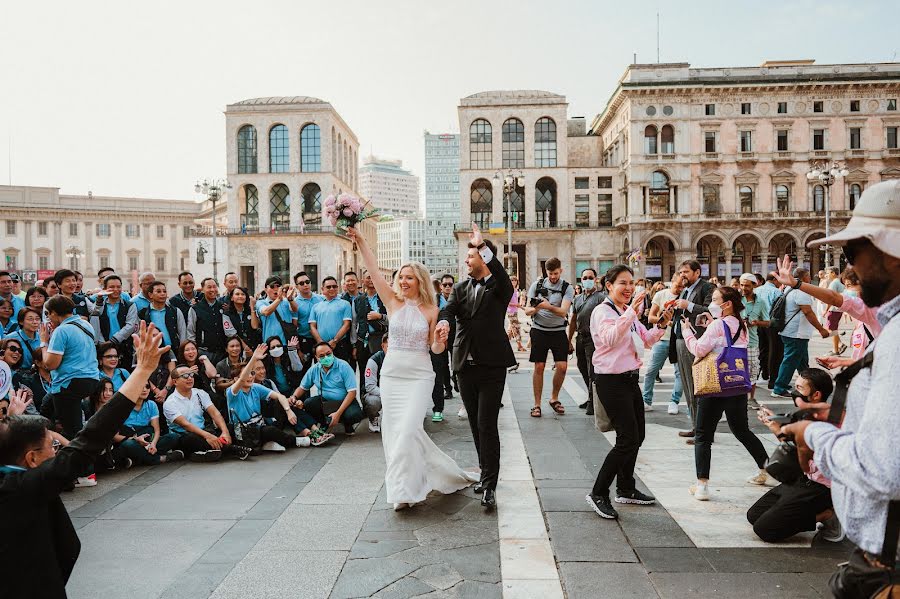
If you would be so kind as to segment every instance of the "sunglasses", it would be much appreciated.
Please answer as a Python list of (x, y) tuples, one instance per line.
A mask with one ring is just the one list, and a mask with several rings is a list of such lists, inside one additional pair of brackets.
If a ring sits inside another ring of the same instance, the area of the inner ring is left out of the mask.
[(8, 351), (22, 354), (22, 350), (20, 347), (14, 346), (9, 346), (5, 349)]
[(324, 289), (333, 289), (338, 288), (338, 285), (326, 285), (325, 284)]
[(444, 287), (452, 287), (453, 285), (453, 283), (441, 283), (441, 286)]
[(311, 281), (309, 280), (304, 280), (300, 281), (297, 281), (296, 284), (299, 285), (307, 285), (311, 284)]
[(178, 375), (177, 378), (183, 379), (185, 380), (192, 379), (194, 375), (192, 374), (194, 373), (183, 373), (185, 374)]
[(118, 359), (119, 357), (118, 355), (114, 354), (110, 355), (103, 355), (102, 357), (105, 359)]
[(276, 284), (278, 283), (267, 286), (272, 289), (276, 289), (281, 287), (281, 284)]
[(582, 281), (593, 280), (595, 280), (595, 277), (590, 277), (586, 276), (581, 278)]

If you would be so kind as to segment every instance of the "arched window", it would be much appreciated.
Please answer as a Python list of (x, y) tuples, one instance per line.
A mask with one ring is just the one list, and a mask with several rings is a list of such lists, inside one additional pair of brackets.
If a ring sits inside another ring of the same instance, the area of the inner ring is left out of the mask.
[(535, 167), (557, 167), (557, 132), (556, 123), (548, 117), (542, 117), (535, 123)]
[(470, 169), (492, 168), (492, 128), (490, 123), (484, 119), (477, 119), (471, 123), (469, 132), (470, 136), (469, 142), (470, 146)]
[(337, 163), (336, 144), (337, 140), (334, 126), (331, 129), (330, 147), (331, 145), (331, 162), (330, 169), (332, 173), (337, 174)]
[[(503, 203), (504, 219), (504, 223), (510, 223), (509, 217), (512, 216), (512, 228), (524, 228), (525, 224), (525, 205), (524, 198), (525, 192), (524, 188), (515, 183), (508, 199), (504, 197)], [(513, 213), (510, 215), (510, 209)]]
[(657, 154), (657, 129), (654, 125), (649, 125), (645, 128), (644, 139), (644, 152), (648, 155), (653, 155)]
[(825, 207), (825, 191), (823, 185), (815, 185), (813, 192), (813, 196), (814, 212), (819, 213), (824, 213)]
[(654, 171), (651, 175), (649, 194), (650, 210), (650, 214), (668, 214), (670, 211), (670, 196), (669, 178), (663, 171)]
[(280, 124), (272, 127), (269, 133), (269, 173), (281, 173), (288, 172), (289, 166), (289, 134), (286, 126)]
[(721, 207), (719, 193), (719, 185), (706, 184), (708, 185), (703, 185), (702, 191), (703, 203), (703, 214), (717, 214), (721, 213)]
[(301, 196), (303, 200), (303, 221), (305, 225), (321, 225), (321, 190), (318, 184), (312, 183), (308, 183), (301, 189)]
[(502, 168), (525, 168), (525, 156), (524, 127), (522, 122), (514, 117), (505, 121), (502, 126)]
[(849, 190), (849, 210), (853, 210), (857, 204), (860, 198), (862, 191), (861, 185), (857, 184), (851, 184)]
[(790, 189), (785, 185), (777, 185), (775, 190), (776, 200), (776, 207), (778, 212), (787, 212), (789, 209), (789, 205)]
[(492, 194), (493, 192), (491, 184), (487, 179), (478, 179), (472, 183), (470, 198), (470, 209), (473, 223), (477, 224), (481, 228), (489, 228), (492, 211)]
[(338, 158), (337, 167), (335, 173), (336, 177), (340, 180), (342, 180), (343, 171), (344, 167), (343, 162), (343, 142), (342, 138), (340, 134), (338, 134), (337, 143), (337, 152)]
[(661, 130), (660, 134), (661, 146), (661, 152), (664, 154), (672, 154), (675, 152), (674, 147), (674, 128), (670, 125), (664, 125)]
[(348, 145), (345, 139), (344, 144), (344, 174), (343, 179), (345, 182), (349, 182), (349, 172), (350, 168), (349, 163), (349, 154)]
[(321, 152), (320, 129), (318, 125), (314, 124), (309, 124), (301, 129), (300, 136), (301, 160), (301, 172), (319, 172), (321, 169)]
[(669, 178), (664, 172), (660, 171), (654, 171), (651, 176), (651, 189), (668, 193), (669, 183)]
[(249, 125), (245, 125), (239, 129), (237, 138), (238, 170), (239, 174), (257, 173), (257, 136), (255, 127)]
[(239, 206), (241, 210), (241, 226), (242, 230), (248, 228), (255, 228), (259, 226), (258, 215), (258, 207), (259, 201), (257, 187), (251, 184), (247, 184), (241, 187), (240, 192), (242, 196)]
[(538, 227), (554, 227), (557, 222), (557, 189), (555, 181), (551, 178), (546, 177), (539, 179), (534, 190), (536, 191), (535, 202), (536, 218)]
[(270, 197), (270, 218), (272, 228), (276, 230), (287, 230), (290, 226), (290, 196), (288, 187), (283, 184), (276, 184), (271, 188)]
[(748, 186), (742, 186), (739, 190), (740, 213), (751, 213), (753, 210), (753, 189)]

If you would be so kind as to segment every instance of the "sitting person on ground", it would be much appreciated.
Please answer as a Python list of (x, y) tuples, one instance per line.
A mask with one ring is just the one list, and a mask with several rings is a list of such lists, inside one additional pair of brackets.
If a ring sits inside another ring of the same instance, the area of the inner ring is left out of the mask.
[(226, 356), (215, 365), (216, 369), (216, 377), (214, 381), (214, 389), (217, 395), (224, 397), (227, 389), (233, 384), (237, 373), (239, 373), (245, 364), (244, 355), (244, 346), (241, 340), (236, 337), (231, 337), (226, 344)]
[[(820, 530), (823, 540), (837, 543), (844, 539), (843, 529), (834, 512), (831, 495), (831, 482), (810, 460), (810, 471), (793, 483), (784, 483), (768, 491), (748, 510), (747, 517), (756, 535), (765, 542), (779, 542), (801, 532)], [(827, 420), (830, 405), (826, 403), (833, 390), (833, 381), (827, 372), (818, 368), (809, 368), (801, 371), (796, 381), (793, 394), (798, 408), (816, 409), (815, 420)], [(765, 424), (777, 435), (781, 430), (781, 425), (771, 420), (773, 413), (769, 408), (760, 408), (758, 419)]]
[[(307, 422), (300, 423), (287, 398), (280, 393), (267, 388), (254, 382), (257, 369), (262, 368), (261, 360), (265, 357), (268, 347), (264, 344), (260, 344), (253, 353), (250, 360), (226, 392), (228, 407), (232, 417), (232, 430), (240, 424), (260, 427), (259, 438), (263, 450), (272, 451), (284, 451), (289, 447), (308, 447), (313, 443), (318, 446), (324, 442), (322, 432), (318, 430), (314, 432), (311, 428), (315, 423), (309, 415), (305, 415)], [(269, 402), (275, 400), (282, 408), (288, 425), (301, 429), (301, 435), (297, 436), (284, 432), (281, 427), (277, 426), (274, 418), (264, 418), (263, 414), (262, 401)]]
[(120, 359), (120, 355), (118, 345), (112, 342), (102, 342), (97, 347), (97, 356), (99, 364), (99, 378), (112, 381), (113, 391), (116, 392), (128, 378), (129, 372), (124, 368), (119, 367)]
[[(194, 387), (207, 393), (211, 398), (215, 398), (213, 387), (213, 382), (216, 378), (217, 372), (209, 357), (200, 352), (195, 342), (188, 340), (182, 342), (176, 353), (177, 363), (186, 365), (194, 377)], [(225, 402), (213, 402), (221, 413), (225, 411)], [(170, 387), (174, 382), (174, 371), (171, 375)]]
[(149, 381), (141, 390), (139, 398), (119, 432), (113, 439), (114, 443), (118, 443), (115, 453), (126, 468), (133, 464), (144, 465), (154, 465), (179, 461), (184, 459), (184, 452), (174, 448), (178, 441), (178, 436), (172, 432), (161, 436), (158, 405), (150, 398), (151, 388)]
[[(134, 345), (137, 360), (135, 371), (115, 396), (68, 444), (55, 451), (54, 437), (48, 429), (50, 422), (39, 416), (22, 415), (21, 410), (10, 411), (13, 415), (0, 422), (0, 498), (6, 517), (0, 519), (0, 551), (4, 555), (40, 556), (40, 559), (22, 559), (4, 573), (1, 585), (3, 597), (44, 597), (66, 597), (65, 587), (78, 558), (80, 547), (78, 536), (59, 494), (71, 486), (71, 482), (92, 464), (131, 412), (143, 386), (159, 359), (159, 334), (153, 328), (142, 325)], [(14, 398), (16, 403), (21, 404), (20, 398)]]
[(380, 422), (382, 407), (380, 388), (380, 382), (381, 368), (387, 352), (389, 339), (389, 333), (385, 331), (381, 343), (381, 350), (375, 353), (369, 358), (365, 371), (365, 382), (366, 394), (363, 401), (365, 414), (369, 421), (369, 431), (376, 433), (381, 433)]
[(284, 395), (289, 396), (296, 390), (300, 383), (303, 366), (298, 354), (299, 338), (295, 336), (291, 338), (286, 351), (280, 336), (271, 336), (266, 340), (267, 356), (263, 363), (268, 378), (275, 382), (278, 391)]
[[(329, 431), (340, 421), (348, 437), (354, 435), (356, 426), (363, 418), (363, 413), (356, 399), (357, 391), (357, 383), (353, 368), (345, 361), (335, 357), (331, 345), (324, 341), (318, 343), (314, 348), (317, 363), (308, 370), (300, 385), (290, 397), (292, 406), (301, 407), (314, 417), (319, 424), (326, 426)], [(300, 400), (315, 385), (319, 395), (311, 397), (304, 402)]]
[[(17, 341), (22, 349), (22, 359), (18, 371), (20, 382), (32, 390), (34, 396), (31, 408), (36, 413), (46, 393), (41, 378), (40, 366), (42, 362), (42, 351), (40, 347), (40, 340), (38, 333), (42, 317), (40, 311), (31, 307), (25, 307), (20, 310), (17, 316), (19, 327), (15, 332), (9, 334), (4, 338)], [(50, 375), (45, 370), (45, 375)]]
[(27, 406), (27, 414), (39, 414), (34, 404), (34, 394), (27, 382), (22, 368), (24, 345), (14, 338), (0, 340), (0, 391), (6, 390), (0, 394), (0, 398), (5, 398), (8, 391), (24, 390), (28, 398), (32, 400)]
[[(326, 432), (302, 407), (302, 402), (296, 402), (290, 407), (297, 417), (298, 422), (293, 428), (298, 435), (310, 437), (312, 446), (318, 446), (334, 438), (333, 434)], [(266, 368), (256, 367), (253, 382), (266, 388), (277, 392), (278, 388), (275, 382), (267, 376)], [(272, 401), (262, 405), (263, 415), (267, 418), (274, 418), (278, 421), (278, 425), (284, 428), (287, 424), (284, 411), (275, 410)], [(235, 378), (240, 370), (234, 373)]]
[[(183, 451), (192, 462), (214, 462), (220, 460), (224, 453), (229, 453), (243, 460), (249, 456), (249, 449), (234, 444), (224, 418), (214, 404), (206, 391), (194, 388), (195, 374), (186, 364), (178, 364), (173, 372), (175, 387), (164, 403), (163, 412), (168, 423), (169, 431), (178, 435), (176, 448)], [(214, 429), (206, 429), (204, 413), (210, 417), (214, 425)]]

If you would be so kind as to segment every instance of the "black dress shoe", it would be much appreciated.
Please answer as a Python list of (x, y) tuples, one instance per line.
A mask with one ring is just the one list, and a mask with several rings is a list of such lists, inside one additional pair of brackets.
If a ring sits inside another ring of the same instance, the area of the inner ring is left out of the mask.
[(453, 399), (453, 393), (450, 389), (446, 389), (444, 393), (444, 399), (447, 400)]
[(486, 487), (481, 501), (481, 505), (489, 510), (496, 508), (496, 500), (495, 491), (492, 489)]
[(593, 404), (592, 402), (587, 408), (586, 413), (586, 415), (591, 416), (593, 416), (595, 414)]
[(586, 401), (578, 405), (580, 406), (577, 406), (581, 409), (587, 409), (591, 403), (591, 401), (590, 400), (586, 400)]
[(473, 489), (474, 493), (479, 494), (485, 493), (484, 492), (486, 488), (485, 485), (483, 481), (480, 481), (474, 485)]

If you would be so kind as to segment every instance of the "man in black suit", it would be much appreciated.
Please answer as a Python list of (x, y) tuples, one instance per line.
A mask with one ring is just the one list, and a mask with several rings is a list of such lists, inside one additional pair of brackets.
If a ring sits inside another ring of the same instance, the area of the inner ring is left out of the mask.
[[(688, 349), (684, 340), (681, 329), (681, 318), (687, 316), (693, 323), (699, 315), (707, 312), (715, 287), (710, 283), (701, 279), (701, 265), (695, 260), (687, 260), (680, 265), (679, 272), (684, 282), (684, 289), (675, 303), (676, 310), (673, 319), (673, 331), (670, 337), (669, 356), (670, 362), (678, 364), (684, 392), (687, 402), (692, 423), (691, 430), (678, 432), (679, 436), (689, 438), (687, 444), (693, 444), (697, 405), (694, 395), (692, 368), (694, 357)], [(696, 334), (698, 338), (704, 333), (705, 327), (695, 326)]]
[(495, 246), (490, 242), (484, 240), (478, 226), (473, 224), (466, 262), (470, 278), (455, 285), (446, 306), (441, 311), (438, 326), (449, 329), (449, 320), (456, 318), (456, 336), (451, 369), (458, 374), (461, 397), (466, 409), (481, 468), (481, 479), (474, 491), (484, 493), (481, 504), (489, 509), (496, 507), (495, 491), (499, 474), (500, 446), (497, 421), (506, 375), (506, 369), (515, 364), (515, 358), (504, 327), (506, 310), (513, 293), (513, 288), (509, 276), (498, 259)]

